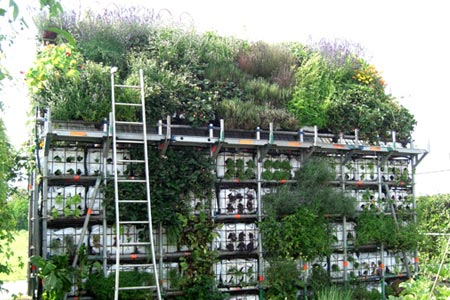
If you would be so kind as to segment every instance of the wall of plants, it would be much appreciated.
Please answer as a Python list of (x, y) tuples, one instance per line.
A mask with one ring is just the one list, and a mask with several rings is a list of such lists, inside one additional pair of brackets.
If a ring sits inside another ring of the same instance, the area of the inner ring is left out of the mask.
[[(62, 33), (46, 38), (34, 64), (26, 75), (34, 106), (44, 109), (50, 108), (54, 120), (100, 122), (109, 116), (111, 108), (110, 66), (118, 66), (117, 80), (129, 84), (137, 84), (139, 68), (144, 70), (148, 124), (154, 124), (170, 115), (173, 123), (203, 126), (224, 119), (226, 128), (251, 130), (259, 126), (266, 130), (273, 121), (275, 129), (295, 131), (304, 126), (317, 125), (321, 131), (338, 135), (359, 129), (360, 138), (372, 143), (388, 140), (392, 131), (397, 131), (397, 138), (406, 143), (410, 138), (416, 122), (410, 113), (385, 91), (385, 84), (380, 74), (352, 44), (322, 41), (314, 45), (296, 43), (270, 44), (262, 41), (250, 42), (211, 33), (198, 33), (191, 29), (163, 26), (152, 12), (132, 8), (106, 12), (100, 15), (90, 12), (81, 17), (74, 12), (68, 12), (56, 19), (38, 15), (37, 22), (44, 36), (46, 28), (55, 26), (70, 33), (73, 39)], [(336, 237), (330, 215), (359, 220), (362, 225), (356, 227), (358, 247), (369, 242), (391, 246), (397, 251), (407, 251), (415, 248), (414, 227), (399, 228), (376, 210), (366, 209), (362, 214), (356, 215), (356, 198), (329, 183), (336, 178), (333, 161), (323, 158), (306, 162), (300, 170), (293, 170), (290, 162), (281, 160), (264, 160), (262, 178), (267, 181), (292, 180), (294, 184), (271, 190), (264, 195), (266, 218), (257, 224), (263, 238), (264, 255), (267, 260), (266, 299), (295, 299), (299, 290), (308, 287), (317, 293), (331, 284), (331, 277), (320, 268), (314, 268), (307, 279), (297, 266), (331, 256)], [(181, 258), (178, 272), (171, 277), (172, 289), (185, 291), (175, 299), (223, 299), (226, 295), (217, 290), (217, 276), (213, 273), (219, 252), (210, 250), (217, 238), (220, 226), (212, 221), (210, 204), (213, 197), (215, 179), (208, 153), (195, 148), (170, 147), (163, 158), (157, 151), (150, 151), (152, 203), (155, 223), (164, 225), (166, 236), (180, 248), (192, 250), (190, 256)], [(224, 180), (255, 180), (255, 160), (238, 157), (223, 161), (226, 171), (223, 175)], [(93, 271), (80, 291), (103, 282), (105, 295), (94, 295), (99, 299), (110, 297), (111, 279)], [(102, 191), (104, 195), (103, 203), (109, 224), (114, 221), (113, 186), (107, 184)], [(256, 283), (253, 265), (244, 272), (236, 269), (234, 276), (253, 278), (249, 282)], [(127, 91), (118, 91), (116, 97), (124, 102), (132, 101), (137, 95)], [(55, 210), (55, 217), (79, 214), (69, 209), (79, 204), (66, 202), (67, 212)], [(246, 210), (255, 213), (253, 193), (246, 193)], [(133, 120), (137, 117), (132, 110), (117, 111), (121, 119)], [(140, 193), (125, 185), (120, 188), (123, 198)], [(121, 170), (126, 176), (138, 176), (143, 171), (132, 167)], [(130, 208), (128, 215), (131, 221), (139, 213)], [(131, 150), (126, 154), (133, 157), (142, 155)], [(55, 206), (63, 206), (55, 195)], [(361, 291), (361, 300), (370, 297)], [(200, 199), (193, 208), (192, 199)]]

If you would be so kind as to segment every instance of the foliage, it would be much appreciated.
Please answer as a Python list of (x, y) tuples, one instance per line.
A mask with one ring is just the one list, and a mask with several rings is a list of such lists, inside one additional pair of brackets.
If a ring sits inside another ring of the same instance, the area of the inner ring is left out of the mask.
[(304, 286), (304, 282), (300, 279), (302, 275), (298, 267), (298, 263), (296, 260), (288, 259), (282, 260), (270, 260), (269, 266), (265, 271), (265, 282), (267, 285), (267, 290), (266, 295), (268, 300), (274, 300), (295, 299), (299, 289)]
[[(110, 84), (110, 70), (102, 65), (88, 61), (81, 66), (76, 76), (71, 76), (67, 73), (49, 77), (46, 81), (43, 88), (33, 95), (33, 99), (42, 107), (49, 107), (51, 111), (53, 119), (62, 120), (80, 120), (98, 122), (108, 117), (111, 110), (111, 106), (110, 99), (111, 95)], [(116, 92), (116, 96), (124, 102), (130, 102), (134, 99), (139, 99), (139, 96), (127, 90), (121, 89)], [(135, 120), (136, 116), (133, 110), (126, 110), (122, 108), (118, 110), (116, 114), (118, 119), (124, 119)]]
[(389, 296), (388, 300), (440, 300), (449, 299), (450, 295), (450, 288), (444, 284), (438, 284), (432, 294), (432, 287), (434, 281), (432, 277), (424, 276), (417, 276), (414, 278), (412, 278), (407, 281), (400, 284), (403, 289), (399, 297), (393, 296)]
[(281, 88), (289, 87), (293, 85), (293, 73), (292, 71), (296, 62), (289, 48), (284, 45), (272, 45), (262, 41), (251, 44), (248, 48), (241, 50), (238, 56), (238, 65), (240, 69), (255, 78), (259, 78), (267, 80), (272, 83), (276, 83)]
[(262, 128), (267, 130), (269, 127), (269, 123), (273, 123), (274, 129), (294, 130), (298, 128), (297, 119), (285, 110), (271, 107), (267, 105), (259, 105), (251, 101), (243, 101), (237, 98), (225, 99), (218, 105), (216, 110), (217, 118), (225, 120), (225, 128), (228, 129), (237, 129), (236, 128), (249, 130), (253, 130), (259, 126)]
[(343, 90), (337, 91), (327, 111), (328, 123), (327, 127), (334, 133), (344, 132), (345, 133), (351, 133), (355, 128), (359, 130), (359, 134), (360, 138), (368, 141), (374, 143), (378, 142), (380, 138), (386, 140), (390, 137), (390, 131), (397, 131), (397, 139), (407, 141), (416, 123), (413, 117), (405, 108), (401, 106), (390, 96), (370, 86), (353, 83), (348, 83)]
[(336, 178), (336, 173), (333, 160), (322, 157), (315, 157), (305, 162), (296, 174), (297, 189), (303, 193), (302, 197), (307, 204), (317, 207), (318, 211), (324, 215), (338, 215), (352, 217), (355, 215), (356, 199), (346, 194), (340, 189), (331, 186), (330, 182)]
[(390, 95), (385, 92), (385, 83), (379, 73), (374, 66), (369, 64), (360, 56), (361, 50), (344, 43), (333, 43), (326, 42), (321, 44), (313, 55), (297, 69), (296, 76), (297, 83), (294, 88), (294, 94), (289, 103), (289, 108), (299, 119), (301, 125), (317, 125), (336, 134), (341, 132), (352, 133), (354, 129), (359, 129), (361, 138), (372, 143), (378, 142), (378, 138), (385, 139), (390, 136), (390, 131), (396, 131), (398, 139), (405, 143), (409, 141), (416, 122), (413, 116)]
[[(91, 11), (82, 17), (73, 12), (55, 20), (40, 20), (41, 24), (50, 23), (72, 33), (78, 42), (77, 50), (83, 58), (77, 65), (87, 65), (91, 61), (100, 64), (119, 67), (119, 80), (133, 84), (137, 83), (137, 71), (142, 68), (145, 72), (147, 112), (148, 122), (153, 124), (169, 115), (174, 118), (174, 122), (195, 125), (204, 125), (211, 122), (217, 124), (220, 118), (225, 118), (227, 126), (234, 129), (254, 129), (257, 125), (266, 128), (271, 121), (280, 129), (297, 130), (299, 125), (317, 125), (322, 129), (335, 133), (352, 131), (356, 128), (360, 130), (360, 137), (371, 142), (378, 142), (378, 137), (386, 138), (390, 131), (396, 131), (398, 140), (407, 143), (416, 122), (411, 114), (384, 91), (385, 84), (379, 72), (360, 56), (362, 51), (350, 43), (321, 41), (315, 49), (296, 43), (272, 45), (261, 41), (252, 43), (231, 38), (221, 37), (214, 33), (208, 32), (202, 34), (176, 27), (163, 27), (158, 24), (158, 18), (153, 11), (134, 8), (119, 8), (98, 15)], [(70, 110), (77, 107), (77, 94), (72, 91), (68, 93), (67, 101), (57, 102), (53, 110)], [(95, 88), (81, 89), (82, 98), (98, 95)], [(92, 111), (99, 111), (108, 105), (98, 104)], [(45, 85), (37, 79), (31, 86)], [(67, 119), (73, 115), (60, 115)], [(102, 101), (109, 102), (107, 96)]]
[(10, 46), (14, 41), (14, 32), (16, 32), (15, 26), (16, 26), (18, 22), (21, 29), (27, 26), (27, 25), (24, 19), (20, 14), (20, 10), (18, 4), (14, 0), (10, 0), (6, 6), (5, 3), (7, 2), (2, 2), (0, 5), (0, 19), (8, 19), (9, 26), (11, 26), (9, 32), (5, 25), (1, 27), (0, 34), (0, 88), (1, 86), (1, 82), (6, 79), (10, 79), (11, 77), (1, 62), (5, 57), (3, 51), (3, 45), (6, 41)]
[[(0, 162), (1, 160), (0, 169), (0, 221), (0, 255), (7, 258), (0, 261), (0, 273), (10, 274), (11, 270), (11, 266), (9, 262), (12, 259), (14, 252), (11, 245), (14, 240), (14, 237), (12, 233), (15, 227), (14, 216), (7, 204), (7, 199), (9, 192), (9, 187), (8, 182), (11, 177), (11, 168), (12, 164), (11, 153), (11, 146), (8, 141), (5, 130), (4, 125), (2, 120), (0, 120)], [(0, 288), (2, 283), (0, 280)]]
[(379, 212), (375, 210), (365, 209), (357, 218), (357, 224), (355, 228), (356, 232), (356, 237), (355, 244), (358, 246), (366, 245), (371, 243), (382, 244), (386, 247), (395, 250), (413, 250), (417, 247), (417, 243), (421, 238), (418, 232), (417, 226), (410, 220), (406, 222), (399, 221), (398, 228), (393, 217)]
[(357, 283), (357, 285), (353, 285), (351, 286), (352, 294), (352, 300), (378, 300), (382, 298), (381, 293), (376, 289), (368, 290), (367, 286), (365, 286), (362, 284), (358, 285)]
[(383, 98), (371, 88), (367, 86), (358, 84), (347, 84), (345, 89), (337, 91), (328, 109), (327, 113), (328, 121), (327, 125), (333, 133), (337, 133), (341, 132), (346, 133), (351, 133), (355, 128), (359, 130), (359, 135), (361, 139), (372, 141), (376, 141), (377, 137), (384, 134), (380, 125), (380, 120), (383, 120), (384, 112), (379, 109), (387, 99), (385, 95)]
[(244, 93), (246, 97), (247, 101), (251, 101), (259, 105), (265, 105), (269, 107), (284, 108), (291, 95), (291, 91), (292, 90), (280, 87), (278, 84), (269, 82), (259, 76), (258, 78), (247, 80), (241, 84)]
[(69, 259), (67, 255), (61, 255), (59, 256), (53, 256), (46, 260), (39, 256), (32, 256), (30, 260), (32, 264), (39, 268), (39, 276), (43, 281), (43, 287), (44, 291), (42, 296), (44, 300), (56, 300), (64, 298), (65, 293), (69, 292), (72, 286), (72, 277), (74, 273), (73, 268), (69, 264)]
[[(192, 209), (190, 205), (192, 198), (206, 200), (212, 198), (212, 189), (214, 181), (214, 177), (211, 171), (212, 165), (209, 159), (205, 153), (194, 148), (184, 147), (179, 149), (169, 148), (165, 156), (161, 156), (159, 150), (155, 149), (150, 149), (149, 154), (149, 168), (153, 172), (150, 181), (153, 220), (156, 224), (160, 222), (175, 232), (179, 232), (181, 228), (180, 221), (178, 214), (187, 215)], [(145, 186), (127, 183), (121, 183), (119, 199), (146, 199)], [(107, 219), (114, 223), (115, 218), (114, 207), (114, 188), (111, 182), (105, 188), (105, 196), (104, 203), (106, 211)], [(147, 218), (145, 211), (135, 210), (133, 204), (129, 205), (125, 204), (121, 206), (121, 214), (131, 220), (141, 220)], [(137, 166), (130, 166), (125, 172), (127, 176), (143, 177), (143, 165)], [(142, 151), (133, 150), (136, 151), (130, 154), (133, 159), (142, 159)], [(177, 166), (176, 170), (173, 166)]]
[(283, 217), (296, 211), (300, 206), (304, 204), (305, 200), (301, 196), (300, 192), (294, 191), (288, 187), (281, 187), (268, 194), (264, 195), (265, 210), (268, 216), (272, 217), (276, 220), (283, 218)]
[[(140, 54), (130, 57), (131, 74), (128, 80), (129, 83), (136, 83), (138, 78), (136, 76), (139, 69), (143, 69), (146, 80), (146, 99), (148, 122), (156, 124), (157, 120), (164, 119), (167, 115), (174, 116), (175, 121), (195, 125), (204, 125), (214, 118), (213, 106), (217, 98), (216, 92), (208, 89), (210, 82), (206, 79), (199, 79), (196, 74), (187, 69), (174, 71), (166, 61), (160, 62), (153, 57)], [(160, 100), (165, 98), (165, 102)]]
[[(1, 162), (0, 169), (0, 218), (2, 221), (0, 227), (0, 255), (5, 256), (7, 260), (0, 262), (0, 273), (9, 274), (12, 268), (8, 262), (13, 256), (13, 252), (10, 246), (14, 239), (12, 232), (14, 228), (13, 216), (7, 208), (6, 201), (9, 190), (8, 182), (11, 178), (11, 170), (13, 170), (12, 159), (12, 151), (5, 133), (4, 123), (0, 119), (0, 158)], [(14, 27), (18, 22), (21, 29), (28, 26), (20, 14), (20, 8), (14, 0), (10, 0), (8, 5), (5, 7), (3, 1), (0, 7), (0, 18), (8, 18), (12, 31), (15, 31)], [(4, 58), (3, 47), (3, 42), (13, 43), (13, 37), (4, 27), (0, 30), (0, 89), (2, 80), (10, 77), (7, 70), (2, 66), (1, 62)], [(47, 8), (54, 14), (62, 10), (58, 0), (40, 0), (40, 5), (41, 9)], [(0, 111), (3, 104), (0, 101)], [(0, 289), (2, 283), (0, 280)]]
[(326, 65), (322, 57), (317, 52), (304, 64), (299, 67), (296, 73), (296, 83), (294, 90), (293, 98), (289, 102), (289, 108), (291, 112), (297, 116), (301, 125), (316, 125), (320, 128), (324, 128), (327, 124), (326, 113), (330, 104), (331, 98), (336, 88), (334, 84), (332, 74)]
[[(94, 296), (96, 300), (106, 300), (113, 299), (114, 297), (115, 274), (113, 273), (106, 277), (103, 274), (100, 270), (95, 271), (88, 278), (86, 284), (88, 293)], [(154, 285), (155, 280), (153, 274), (147, 272), (131, 271), (122, 271), (119, 275), (120, 286), (126, 287), (127, 286), (147, 285), (146, 286)], [(152, 296), (147, 293), (145, 293), (141, 290), (124, 290), (119, 293), (119, 300), (147, 300), (152, 299)]]
[(331, 286), (331, 278), (327, 271), (324, 268), (318, 264), (314, 264), (311, 269), (311, 272), (308, 278), (308, 283), (310, 287), (311, 290), (315, 291), (319, 291), (327, 288)]
[(352, 298), (352, 290), (346, 290), (339, 288), (335, 286), (331, 286), (329, 287), (324, 289), (317, 292), (317, 300), (351, 300)]
[[(90, 10), (79, 16), (76, 11), (67, 11), (63, 14), (56, 16), (49, 16), (46, 14), (41, 14), (35, 17), (35, 24), (43, 37), (48, 29), (59, 29), (71, 33), (76, 41), (80, 52), (89, 60), (109, 66), (117, 66), (122, 74), (126, 74), (127, 66), (127, 54), (129, 50), (140, 48), (147, 43), (149, 35), (157, 19), (153, 11), (142, 7), (125, 8), (120, 6), (115, 6), (114, 10), (106, 10), (99, 13)], [(59, 42), (59, 36), (56, 41)]]
[(78, 68), (81, 58), (79, 54), (74, 47), (69, 44), (63, 44), (57, 45), (49, 44), (43, 48), (36, 58), (36, 60), (33, 65), (26, 74), (27, 83), (32, 93), (37, 94), (43, 90), (51, 87), (49, 80), (55, 77), (58, 78), (63, 77), (67, 79), (74, 78), (78, 78), (79, 75)]
[(330, 254), (333, 241), (330, 225), (326, 216), (330, 214), (341, 214), (349, 216), (353, 216), (355, 199), (345, 195), (340, 191), (330, 186), (330, 180), (335, 178), (334, 170), (330, 165), (331, 161), (321, 158), (317, 158), (306, 161), (296, 175), (296, 185), (281, 188), (264, 196), (264, 200), (267, 216), (260, 224), (260, 229), (264, 239), (264, 247), (267, 251), (267, 255), (271, 257), (301, 259), (309, 260), (318, 257)]
[(21, 190), (18, 192), (13, 194), (7, 204), (8, 208), (12, 214), (15, 222), (15, 226), (16, 230), (28, 230), (28, 196), (26, 190)]
[(224, 100), (220, 103), (217, 110), (218, 117), (225, 120), (225, 128), (228, 129), (235, 128), (239, 128), (249, 130), (254, 130), (260, 123), (260, 117), (261, 107), (256, 105), (251, 102), (245, 102), (237, 98)]
[(213, 271), (213, 265), (217, 258), (218, 253), (210, 250), (210, 245), (216, 236), (214, 230), (217, 226), (211, 217), (206, 212), (201, 210), (198, 214), (191, 214), (187, 216), (178, 214), (183, 229), (180, 238), (180, 243), (187, 246), (191, 251), (189, 256), (180, 258), (180, 263), (183, 274), (184, 274), (180, 284), (181, 290), (184, 290), (184, 295), (176, 298), (182, 300), (196, 299), (201, 300), (217, 300), (224, 299), (224, 295), (216, 289), (215, 275)]
[(266, 217), (260, 224), (260, 229), (264, 238), (263, 245), (267, 252), (266, 255), (272, 257), (310, 260), (317, 257), (331, 254), (332, 250), (331, 247), (333, 240), (329, 224), (324, 216), (318, 214), (317, 210), (304, 206), (300, 206), (296, 211), (278, 220), (272, 217)]
[(427, 196), (422, 196), (417, 199), (417, 206), (416, 208), (418, 220), (419, 232), (423, 234), (418, 246), (421, 258), (425, 262), (438, 262), (442, 254), (441, 252), (444, 248), (447, 242), (447, 236), (435, 236), (425, 235), (425, 233), (429, 233), (446, 234), (450, 233), (450, 195), (446, 194), (437, 194), (439, 195)]
[(29, 247), (28, 242), (28, 231), (22, 230), (18, 231), (12, 230), (11, 234), (14, 238), (11, 244), (11, 249), (14, 249), (14, 257), (8, 259), (4, 253), (0, 254), (0, 261), (10, 261), (10, 270), (9, 274), (5, 273), (0, 273), (0, 281), (12, 281), (23, 280), (27, 278), (27, 268), (25, 263), (28, 259), (28, 251)]

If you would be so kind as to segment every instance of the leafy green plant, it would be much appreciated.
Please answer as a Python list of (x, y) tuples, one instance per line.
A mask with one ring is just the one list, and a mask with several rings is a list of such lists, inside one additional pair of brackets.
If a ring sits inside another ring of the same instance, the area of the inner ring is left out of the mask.
[(352, 290), (346, 290), (339, 288), (335, 286), (331, 286), (317, 292), (317, 300), (352, 300)]
[(250, 130), (254, 130), (260, 123), (260, 117), (261, 107), (251, 102), (245, 102), (237, 98), (230, 99), (224, 100), (219, 104), (217, 108), (217, 112), (218, 118), (226, 120), (225, 124), (225, 128), (229, 129), (238, 128)]
[(52, 85), (50, 83), (54, 77), (59, 78), (61, 77), (77, 79), (79, 75), (78, 69), (81, 56), (72, 45), (66, 44), (54, 45), (50, 44), (45, 47), (37, 57), (37, 59), (32, 67), (26, 74), (27, 83), (32, 93), (37, 94), (41, 92)]
[(376, 210), (365, 209), (357, 218), (357, 224), (355, 228), (356, 236), (355, 245), (360, 246), (372, 243), (378, 244), (382, 244), (394, 250), (413, 250), (415, 249), (420, 238), (416, 225), (410, 220), (406, 222), (399, 223), (398, 228), (392, 216), (377, 212)]
[(400, 285), (403, 289), (399, 297), (389, 296), (388, 300), (440, 300), (449, 299), (450, 295), (450, 290), (445, 284), (440, 284), (436, 286), (432, 293), (433, 279), (424, 275), (420, 277), (416, 277), (402, 283)]
[(325, 269), (318, 264), (314, 264), (312, 267), (311, 272), (308, 278), (308, 283), (312, 291), (320, 291), (325, 289), (331, 286), (331, 278)]
[(281, 260), (269, 260), (269, 267), (265, 271), (265, 279), (264, 283), (267, 288), (267, 292), (266, 293), (267, 299), (274, 300), (295, 299), (299, 289), (303, 288), (305, 284), (303, 280), (301, 279), (303, 274), (298, 267), (298, 261), (290, 259), (285, 259)]
[(263, 245), (267, 252), (267, 257), (299, 259), (309, 260), (319, 256), (331, 254), (333, 240), (330, 227), (325, 217), (318, 215), (316, 210), (305, 206), (299, 206), (295, 212), (285, 216), (278, 220), (271, 216), (266, 217), (260, 224), (260, 229), (263, 236), (264, 236)]
[(327, 123), (327, 116), (326, 114), (331, 101), (331, 98), (336, 89), (332, 74), (326, 66), (324, 59), (317, 52), (305, 63), (298, 68), (296, 74), (296, 82), (292, 99), (289, 101), (288, 105), (290, 110), (299, 120), (301, 126), (307, 125), (310, 126), (316, 125), (323, 129)]
[(380, 292), (376, 289), (369, 290), (368, 287), (363, 284), (353, 284), (351, 285), (352, 295), (352, 300), (378, 300), (382, 298), (382, 296)]
[[(14, 239), (13, 231), (16, 226), (13, 213), (10, 209), (6, 200), (13, 190), (8, 183), (14, 179), (16, 175), (14, 169), (14, 159), (15, 155), (11, 145), (8, 141), (4, 125), (2, 120), (0, 120), (0, 158), (2, 162), (0, 166), (0, 242), (0, 255), (6, 259), (0, 259), (0, 273), (9, 274), (12, 272), (10, 261), (14, 256), (14, 250), (10, 247)], [(0, 280), (0, 289), (2, 284)]]
[(180, 214), (178, 216), (181, 222), (182, 232), (180, 238), (180, 243), (187, 246), (191, 251), (189, 256), (180, 258), (180, 265), (185, 277), (181, 280), (180, 288), (184, 291), (184, 295), (176, 298), (182, 300), (194, 299), (205, 300), (213, 299), (215, 300), (224, 299), (225, 295), (218, 291), (215, 282), (215, 276), (213, 270), (213, 265), (217, 258), (218, 254), (214, 251), (210, 251), (210, 245), (216, 236), (214, 230), (217, 226), (213, 221), (211, 217), (207, 215), (204, 211), (200, 211), (198, 214), (185, 216)]
[[(419, 197), (417, 200), (417, 207), (418, 225), (420, 233), (450, 233), (450, 218), (447, 212), (450, 205), (450, 195), (446, 194), (439, 194), (441, 195), (425, 196)], [(439, 261), (441, 256), (441, 252), (445, 247), (447, 240), (447, 236), (437, 236), (423, 235), (418, 245), (422, 260), (426, 263), (435, 263)]]
[[(101, 268), (89, 275), (86, 283), (87, 291), (98, 300), (108, 300), (114, 298), (114, 294), (115, 274), (113, 273), (106, 277), (102, 273)], [(132, 271), (122, 271), (119, 275), (120, 286), (124, 287), (137, 286), (141, 285), (146, 286), (154, 285), (154, 275), (148, 272)], [(130, 300), (134, 299), (141, 300), (149, 300), (153, 299), (152, 294), (141, 290), (124, 290), (119, 293), (119, 300)]]
[[(60, 120), (81, 120), (86, 121), (99, 122), (108, 116), (111, 109), (110, 96), (110, 71), (108, 67), (89, 61), (85, 61), (80, 58), (82, 65), (79, 70), (77, 78), (66, 76), (68, 75), (55, 76), (48, 79), (48, 86), (44, 89), (33, 95), (34, 101), (44, 107), (49, 106), (51, 110), (53, 118)], [(133, 92), (125, 89), (121, 89), (117, 91), (116, 97), (121, 99), (124, 102), (132, 102), (132, 99), (139, 99)], [(122, 108), (117, 111), (117, 115), (118, 119), (137, 120), (133, 109), (126, 110)]]
[(292, 67), (295, 66), (296, 62), (289, 48), (285, 45), (271, 45), (263, 41), (259, 41), (252, 44), (247, 48), (242, 50), (241, 51), (238, 56), (238, 67), (253, 77), (257, 78), (259, 77), (276, 83), (281, 87), (288, 87), (292, 85), (293, 79)]
[[(329, 214), (337, 214), (349, 216), (353, 216), (355, 199), (345, 195), (340, 191), (329, 186), (329, 181), (335, 178), (334, 169), (330, 167), (330, 161), (318, 158), (306, 162), (296, 174), (296, 185), (286, 186), (275, 190), (271, 193), (264, 195), (265, 208), (267, 216), (259, 225), (264, 238), (264, 248), (268, 250), (268, 255), (281, 258), (304, 259), (309, 260), (315, 257), (330, 254), (333, 241), (330, 225), (325, 217)], [(263, 167), (283, 167), (282, 161), (265, 161)]]
[[(153, 220), (156, 224), (162, 221), (163, 225), (174, 232), (181, 232), (180, 221), (177, 214), (187, 215), (192, 210), (190, 202), (192, 197), (200, 199), (210, 199), (212, 196), (212, 189), (214, 181), (214, 176), (212, 172), (212, 165), (207, 155), (203, 152), (193, 148), (186, 147), (181, 149), (168, 149), (165, 157), (161, 157), (160, 152), (156, 149), (149, 150), (149, 167), (153, 172), (150, 180)], [(146, 199), (146, 194), (145, 186), (126, 183), (121, 183), (120, 188), (120, 199)], [(105, 198), (104, 202), (107, 219), (113, 222), (115, 217), (114, 206), (114, 188), (112, 184), (108, 184), (104, 189), (105, 193)], [(133, 205), (122, 205), (122, 215), (125, 216), (130, 220), (139, 220), (146, 219), (146, 211), (136, 210)], [(133, 172), (134, 176), (143, 175), (143, 170), (136, 166), (128, 171)], [(142, 152), (133, 152), (131, 157), (137, 159), (142, 159)], [(184, 174), (184, 176), (179, 176), (179, 174)], [(177, 168), (173, 168), (176, 164)]]
[(46, 260), (39, 256), (32, 256), (30, 260), (32, 264), (39, 268), (39, 276), (43, 281), (43, 299), (48, 300), (58, 300), (64, 298), (65, 293), (69, 292), (72, 286), (72, 277), (74, 273), (74, 269), (70, 267), (68, 255), (61, 255), (59, 256), (53, 256)]

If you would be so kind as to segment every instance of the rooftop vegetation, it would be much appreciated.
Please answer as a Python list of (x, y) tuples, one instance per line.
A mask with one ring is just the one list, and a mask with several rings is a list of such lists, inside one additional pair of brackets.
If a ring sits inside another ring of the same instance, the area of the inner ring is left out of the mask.
[[(147, 116), (150, 124), (156, 124), (157, 120), (172, 116), (175, 122), (200, 126), (210, 123), (217, 124), (219, 119), (224, 118), (226, 128), (253, 129), (259, 126), (266, 129), (271, 121), (276, 129), (297, 130), (301, 127), (317, 125), (320, 130), (336, 134), (351, 133), (357, 128), (361, 138), (373, 143), (389, 137), (392, 131), (396, 131), (398, 140), (408, 141), (416, 123), (413, 115), (385, 90), (386, 85), (379, 71), (365, 59), (361, 48), (344, 41), (321, 41), (313, 45), (296, 43), (270, 44), (262, 41), (252, 42), (221, 36), (213, 32), (199, 33), (189, 29), (161, 25), (157, 16), (150, 10), (129, 8), (97, 14), (91, 11), (82, 17), (74, 12), (67, 12), (57, 18), (38, 17), (38, 23), (47, 46), (42, 48), (26, 77), (34, 103), (42, 107), (50, 107), (54, 118), (64, 120), (81, 120), (98, 122), (109, 115), (110, 107), (109, 67), (115, 66), (119, 67), (118, 80), (132, 84), (138, 82), (137, 70), (144, 69), (146, 89)], [(68, 31), (74, 38), (76, 43), (63, 34), (47, 36), (44, 28), (54, 27)], [(123, 93), (116, 96), (130, 100), (132, 95)]]

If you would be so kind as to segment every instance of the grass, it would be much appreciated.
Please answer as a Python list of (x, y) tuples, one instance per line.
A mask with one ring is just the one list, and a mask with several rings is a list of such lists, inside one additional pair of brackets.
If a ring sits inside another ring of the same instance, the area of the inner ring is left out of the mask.
[(345, 290), (338, 288), (334, 286), (331, 286), (331, 287), (323, 289), (323, 290), (318, 292), (317, 297), (318, 300), (351, 300), (352, 298), (352, 291), (350, 290)]
[[(28, 246), (28, 231), (22, 230), (13, 233), (15, 240), (12, 245), (12, 248), (14, 252), (14, 257), (9, 259), (12, 267), (12, 271), (10, 274), (6, 274), (0, 273), (0, 280), (5, 281), (9, 281), (26, 280), (27, 276)], [(0, 260), (7, 259), (2, 255), (0, 254)], [(23, 267), (20, 263), (20, 258), (23, 263)]]

